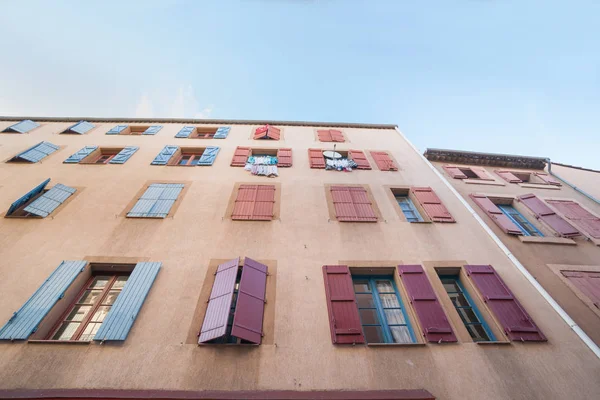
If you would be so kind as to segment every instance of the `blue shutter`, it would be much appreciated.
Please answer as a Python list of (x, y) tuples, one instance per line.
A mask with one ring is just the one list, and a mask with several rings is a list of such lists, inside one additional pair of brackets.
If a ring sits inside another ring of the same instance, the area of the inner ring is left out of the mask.
[(55, 186), (24, 208), (24, 211), (43, 217), (47, 217), (51, 213), (74, 193), (76, 192), (76, 189), (60, 184), (55, 185)]
[(136, 264), (134, 269), (114, 303), (94, 338), (94, 340), (105, 341), (125, 341), (130, 330), (161, 267), (162, 262), (141, 262)]
[(105, 133), (108, 135), (114, 135), (119, 134), (129, 126), (127, 125), (118, 125), (114, 127), (107, 132)]
[(114, 164), (123, 164), (140, 148), (136, 146), (128, 146), (124, 148), (123, 148), (113, 159), (109, 161), (109, 163)]
[(188, 138), (192, 132), (195, 128), (194, 126), (185, 126), (174, 136), (177, 138)]
[(200, 158), (197, 165), (204, 166), (209, 165), (213, 165), (213, 164), (220, 149), (219, 147), (207, 147)]
[(31, 120), (24, 120), (20, 122), (6, 128), (3, 132), (9, 132), (26, 133), (40, 126), (39, 124)]
[(47, 156), (52, 153), (59, 149), (60, 147), (51, 143), (44, 141), (15, 156), (13, 160), (19, 158), (23, 160), (35, 163), (40, 161)]
[(98, 146), (86, 146), (80, 150), (72, 155), (63, 162), (64, 163), (78, 163), (98, 148)]
[(129, 217), (152, 218), (166, 218), (170, 210), (184, 186), (183, 184), (151, 184), (127, 215)]
[(70, 133), (85, 134), (96, 126), (86, 121), (80, 121), (66, 130), (62, 132), (65, 133)]
[(9, 216), (14, 212), (20, 207), (24, 205), (34, 197), (43, 191), (51, 179), (49, 178), (43, 182), (27, 193), (12, 204), (8, 211), (6, 215)]
[(156, 126), (151, 126), (143, 132), (143, 135), (154, 135), (162, 129), (162, 125), (154, 125)]
[(216, 132), (214, 136), (214, 139), (223, 139), (227, 138), (230, 128), (229, 126), (225, 126), (223, 127), (219, 127)]
[(161, 151), (152, 162), (151, 164), (154, 165), (166, 165), (175, 152), (177, 151), (179, 147), (175, 146), (167, 145)]
[(86, 261), (63, 261), (21, 308), (18, 310), (0, 330), (0, 340), (25, 340), (36, 330), (39, 324), (56, 303), (56, 302), (63, 297), (64, 293), (74, 280), (84, 269), (87, 263)]

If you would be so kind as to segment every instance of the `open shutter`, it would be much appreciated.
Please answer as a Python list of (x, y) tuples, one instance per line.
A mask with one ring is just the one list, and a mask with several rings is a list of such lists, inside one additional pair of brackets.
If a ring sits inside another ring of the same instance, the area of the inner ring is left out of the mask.
[(264, 126), (256, 128), (253, 138), (254, 139), (259, 139), (266, 138), (268, 133), (268, 125), (267, 125), (265, 126)]
[(180, 147), (176, 146), (166, 145), (161, 151), (155, 158), (152, 162), (151, 164), (154, 165), (166, 165), (169, 161), (173, 155), (179, 148)]
[(87, 261), (63, 261), (37, 290), (9, 320), (0, 330), (0, 340), (25, 340), (36, 330), (39, 324), (57, 302), (63, 297), (65, 292), (71, 284), (82, 271), (87, 264)]
[(534, 213), (536, 217), (545, 223), (561, 236), (566, 237), (572, 237), (580, 235), (580, 232), (564, 219), (559, 216), (534, 194), (527, 194), (518, 197), (518, 199)]
[(541, 179), (547, 184), (558, 186), (562, 186), (561, 182), (556, 179), (550, 175), (545, 173), (537, 172), (533, 173), (535, 175)]
[(494, 172), (499, 176), (506, 181), (510, 183), (520, 183), (523, 181), (511, 172), (509, 171), (495, 170)]
[(513, 223), (489, 198), (483, 195), (471, 194), (469, 195), (476, 204), (507, 234), (522, 235), (523, 233), (518, 226)]
[(79, 121), (79, 122), (68, 128), (67, 130), (63, 131), (63, 133), (70, 133), (85, 134), (96, 126), (86, 121)]
[(49, 215), (65, 201), (74, 193), (76, 192), (76, 189), (61, 184), (57, 184), (26, 207), (24, 208), (24, 212), (28, 212), (41, 217), (46, 217)]
[(162, 128), (164, 126), (160, 125), (154, 125), (156, 126), (151, 126), (146, 129), (142, 134), (145, 135), (154, 135), (159, 132)]
[(123, 130), (127, 129), (128, 125), (116, 125), (116, 126), (112, 128), (108, 131), (105, 133), (108, 135), (116, 135), (120, 134)]
[(41, 161), (41, 160), (59, 149), (60, 147), (51, 143), (43, 141), (36, 145), (15, 156), (13, 159), (20, 159), (34, 163)]
[(574, 271), (561, 271), (562, 275), (564, 276), (572, 283), (586, 296), (590, 299), (597, 308), (600, 308), (600, 272)]
[(250, 154), (250, 148), (248, 147), (240, 147), (238, 146), (235, 151), (234, 154), (231, 164), (231, 166), (236, 166), (241, 167), (245, 166), (246, 163)]
[(457, 342), (456, 337), (440, 303), (421, 265), (398, 265), (398, 272), (406, 289), (411, 302), (419, 320), (423, 335), (428, 342)]
[(9, 132), (26, 133), (40, 126), (39, 124), (31, 120), (24, 120), (20, 122), (10, 126), (3, 131), (4, 132)]
[(275, 189), (275, 185), (240, 185), (231, 218), (234, 220), (272, 220), (274, 213)]
[(357, 169), (369, 170), (372, 168), (371, 167), (365, 155), (362, 151), (354, 150), (349, 150), (348, 153), (350, 158), (358, 164)]
[(230, 130), (230, 127), (228, 126), (224, 126), (218, 128), (213, 138), (216, 139), (226, 139)]
[(330, 189), (337, 220), (341, 222), (377, 222), (378, 219), (373, 208), (372, 203), (365, 188), (359, 186), (355, 187), (347, 186), (332, 186)]
[(216, 272), (214, 281), (208, 303), (206, 312), (199, 336), (198, 344), (201, 344), (227, 335), (227, 325), (230, 313), (239, 265), (240, 258), (236, 258), (219, 265)]
[(261, 344), (265, 300), (266, 296), (266, 285), (268, 266), (246, 257), (244, 261), (237, 297), (231, 335), (241, 339), (249, 341), (255, 344)]
[(467, 177), (458, 167), (450, 166), (443, 166), (442, 168), (454, 179), (467, 179)]
[(387, 152), (381, 151), (370, 151), (371, 155), (375, 161), (378, 167), (382, 171), (397, 171), (398, 169), (396, 165)]
[(358, 344), (365, 343), (365, 339), (363, 333), (351, 275), (348, 266), (342, 265), (324, 265), (323, 271), (327, 304), (332, 341), (335, 344)]
[(331, 142), (333, 141), (332, 137), (331, 132), (330, 130), (317, 130), (317, 133), (319, 141), (324, 142)]
[(128, 146), (124, 148), (123, 148), (114, 158), (109, 161), (109, 163), (114, 164), (123, 164), (140, 148), (136, 146)]
[(197, 166), (208, 166), (213, 165), (214, 161), (215, 161), (216, 157), (220, 150), (220, 148), (215, 146), (208, 146), (204, 151), (198, 162)]
[(33, 198), (42, 192), (50, 181), (51, 179), (49, 178), (43, 182), (11, 204), (11, 206), (6, 214), (8, 216), (15, 212), (19, 208), (25, 204)]
[(479, 179), (484, 180), (489, 180), (494, 181), (495, 179), (491, 176), (490, 176), (485, 168), (477, 167), (471, 167), (470, 169), (477, 175)]
[(183, 184), (151, 184), (133, 207), (127, 214), (128, 217), (155, 218), (166, 218), (171, 208), (177, 199), (184, 186)]
[(452, 216), (435, 193), (430, 187), (411, 187), (411, 191), (433, 222), (448, 222), (452, 223), (457, 221)]
[(62, 162), (65, 163), (78, 163), (97, 149), (98, 149), (98, 146), (86, 146), (80, 150), (72, 155), (64, 161)]
[(270, 139), (275, 140), (280, 140), (281, 134), (281, 129), (268, 125), (268, 130), (267, 135)]
[(325, 168), (325, 162), (322, 150), (318, 149), (308, 149), (310, 168), (314, 168), (323, 169)]
[(331, 140), (333, 142), (345, 142), (345, 140), (342, 132), (338, 130), (330, 130)]
[(153, 284), (162, 264), (161, 262), (138, 262), (134, 268), (129, 278), (126, 282), (121, 292), (113, 304), (94, 338), (97, 341), (124, 341), (127, 337), (130, 330)]
[(586, 210), (577, 203), (573, 201), (565, 200), (547, 200), (547, 202), (553, 206), (567, 218), (576, 223), (586, 231), (590, 236), (600, 239), (600, 218)]
[(174, 136), (177, 138), (188, 138), (194, 130), (196, 128), (193, 126), (185, 126)]
[(292, 165), (292, 149), (290, 148), (285, 148), (281, 149), (278, 149), (277, 156), (278, 161), (277, 166), (280, 167), (291, 167)]
[(510, 340), (531, 341), (545, 341), (547, 340), (528, 314), (517, 300), (491, 265), (465, 265), (465, 270), (483, 297), (484, 300), (496, 316)]

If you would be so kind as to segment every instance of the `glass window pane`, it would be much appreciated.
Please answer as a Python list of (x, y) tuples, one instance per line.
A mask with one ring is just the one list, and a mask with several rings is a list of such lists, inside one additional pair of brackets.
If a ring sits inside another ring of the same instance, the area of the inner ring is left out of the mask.
[(375, 308), (375, 304), (373, 300), (373, 298), (371, 294), (356, 294), (356, 298), (358, 303), (358, 307), (361, 308)]
[(103, 300), (102, 304), (105, 305), (111, 305), (114, 303), (118, 296), (121, 292), (120, 290), (110, 290), (107, 295)]
[(480, 322), (471, 308), (457, 308), (457, 311), (461, 317), (462, 317), (465, 322), (465, 323), (469, 323)]
[(471, 336), (474, 341), (488, 341), (490, 340), (484, 329), (482, 325), (477, 324), (475, 325), (468, 325), (466, 326)]
[(396, 294), (380, 294), (381, 303), (384, 308), (399, 308), (400, 306)]
[(119, 289), (123, 288), (125, 284), (129, 277), (130, 276), (118, 276), (112, 287), (112, 289)]
[(394, 293), (394, 288), (391, 281), (387, 280), (377, 280), (376, 283), (377, 291), (380, 293)]
[(64, 322), (52, 338), (52, 340), (70, 340), (73, 335), (77, 329), (80, 325), (80, 323), (78, 322)]
[(355, 292), (371, 292), (368, 282), (368, 280), (355, 280), (353, 281), (354, 285), (354, 288)]
[(402, 324), (406, 323), (401, 309), (387, 309), (385, 310), (384, 311), (385, 315), (388, 325)]
[(462, 293), (450, 293), (449, 296), (455, 307), (466, 307), (470, 306), (470, 305)]
[(375, 309), (361, 309), (359, 311), (362, 324), (380, 324), (379, 318)]
[(385, 342), (382, 329), (381, 326), (365, 326), (364, 325), (363, 330), (367, 343), (383, 343)]
[(92, 307), (90, 306), (75, 306), (71, 312), (69, 314), (66, 319), (66, 320), (71, 321), (81, 322), (87, 313)]
[(442, 282), (444, 287), (447, 292), (460, 292), (460, 290), (457, 284), (455, 279), (451, 278), (446, 278), (448, 279), (441, 279)]
[(91, 322), (103, 322), (111, 307), (109, 306), (100, 306), (96, 312), (94, 314), (91, 319)]
[(390, 329), (395, 343), (412, 343), (412, 341), (408, 328), (405, 326), (391, 326)]
[(96, 276), (94, 280), (90, 285), (89, 289), (100, 289), (104, 288), (111, 278), (110, 276)]
[(84, 331), (81, 336), (78, 340), (83, 341), (90, 341), (92, 340), (99, 329), (101, 325), (101, 323), (90, 323), (85, 327)]
[(79, 300), (78, 303), (89, 304), (94, 304), (98, 299), (98, 298), (102, 292), (101, 290), (86, 290)]

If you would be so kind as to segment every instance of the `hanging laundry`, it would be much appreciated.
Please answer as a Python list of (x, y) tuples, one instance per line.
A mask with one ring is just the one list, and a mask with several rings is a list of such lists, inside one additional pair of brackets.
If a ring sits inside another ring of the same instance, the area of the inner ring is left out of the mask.
[(258, 175), (262, 176), (273, 177), (278, 176), (277, 166), (275, 165), (252, 165), (251, 168), (251, 173), (254, 175)]
[(352, 160), (347, 158), (331, 159), (325, 158), (326, 164), (325, 169), (327, 170), (350, 171), (358, 166), (357, 163)]
[(249, 157), (247, 162), (250, 164), (255, 165), (277, 165), (278, 159), (277, 161), (277, 157), (273, 156), (265, 155), (254, 155)]

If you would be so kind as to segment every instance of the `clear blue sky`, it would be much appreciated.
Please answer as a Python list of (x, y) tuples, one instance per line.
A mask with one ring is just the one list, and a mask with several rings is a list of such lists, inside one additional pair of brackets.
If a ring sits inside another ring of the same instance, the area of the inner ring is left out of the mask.
[(0, 115), (190, 117), (395, 123), (421, 150), (432, 147), (552, 157), (556, 161), (600, 169), (600, 2), (596, 0), (561, 1), (493, 0), (384, 1), (280, 0), (212, 1), (56, 1), (0, 0), (0, 46), (3, 56), (0, 66)]

